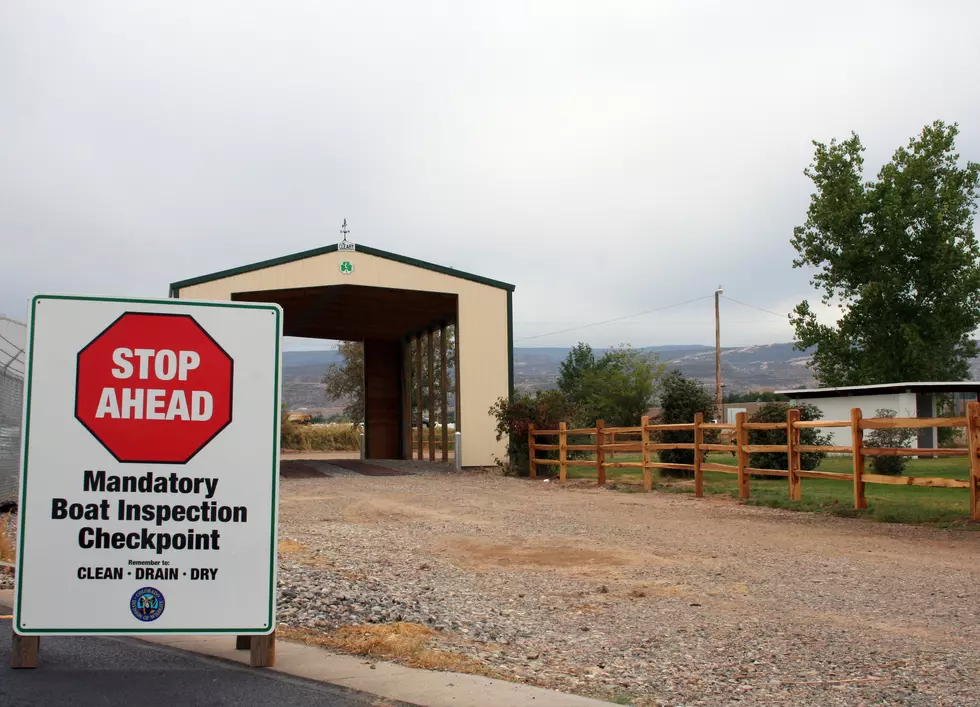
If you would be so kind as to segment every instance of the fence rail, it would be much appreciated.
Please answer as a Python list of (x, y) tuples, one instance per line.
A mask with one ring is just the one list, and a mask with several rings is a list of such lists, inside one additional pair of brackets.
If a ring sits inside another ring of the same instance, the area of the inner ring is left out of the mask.
[[(566, 483), (568, 467), (595, 467), (599, 486), (606, 484), (606, 468), (635, 468), (641, 470), (644, 491), (653, 491), (653, 470), (660, 468), (693, 471), (696, 497), (704, 496), (704, 471), (737, 474), (740, 499), (750, 498), (750, 475), (787, 478), (790, 500), (802, 500), (801, 478), (852, 481), (855, 509), (866, 509), (865, 484), (904, 485), (943, 488), (968, 488), (970, 492), (970, 518), (980, 521), (980, 402), (969, 402), (966, 417), (934, 418), (862, 418), (861, 409), (852, 408), (850, 420), (801, 421), (799, 410), (789, 409), (786, 422), (768, 423), (748, 423), (744, 412), (737, 413), (735, 424), (705, 423), (699, 413), (693, 423), (652, 425), (645, 415), (638, 427), (605, 427), (601, 419), (594, 428), (568, 429), (566, 423), (560, 423), (558, 430), (538, 430), (532, 423), (529, 427), (529, 462), (531, 478), (536, 478), (538, 466), (559, 466), (559, 482)], [(866, 458), (876, 456), (969, 457), (969, 480), (934, 477), (890, 476), (866, 472)], [(963, 427), (966, 431), (967, 448), (866, 447), (863, 439), (865, 429), (938, 428)], [(803, 470), (801, 454), (813, 452), (848, 453), (853, 457), (852, 474)], [(802, 445), (800, 432), (805, 429), (851, 427), (851, 446)], [(760, 469), (749, 466), (751, 453), (781, 453), (787, 455), (787, 469)], [(786, 444), (749, 444), (748, 433), (753, 430), (786, 431)], [(650, 453), (665, 450), (694, 451), (694, 462), (690, 464), (653, 461)], [(737, 463), (734, 467), (704, 461), (704, 454), (710, 451), (735, 453)], [(651, 436), (666, 431), (693, 432), (694, 442), (662, 442)], [(731, 430), (732, 444), (704, 443), (705, 430)], [(614, 453), (638, 452), (643, 456), (640, 462), (611, 461)], [(595, 437), (594, 444), (568, 444), (568, 435)], [(568, 451), (594, 453), (594, 459), (568, 459)], [(538, 451), (558, 451), (558, 459), (537, 458)], [(538, 436), (557, 438), (557, 443), (537, 444)], [(616, 436), (639, 435), (639, 440), (616, 442)]]

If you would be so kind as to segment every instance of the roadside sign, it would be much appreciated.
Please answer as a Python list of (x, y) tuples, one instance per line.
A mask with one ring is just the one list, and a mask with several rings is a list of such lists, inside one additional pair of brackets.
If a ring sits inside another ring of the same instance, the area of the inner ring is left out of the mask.
[(232, 420), (233, 360), (191, 315), (149, 312), (125, 312), (78, 353), (77, 362), (75, 416), (103, 445), (117, 461), (185, 464)]
[(39, 295), (32, 300), (27, 363), (14, 630), (23, 635), (66, 634), (210, 633), (261, 634), (274, 631), (279, 432), (281, 310), (277, 305)]

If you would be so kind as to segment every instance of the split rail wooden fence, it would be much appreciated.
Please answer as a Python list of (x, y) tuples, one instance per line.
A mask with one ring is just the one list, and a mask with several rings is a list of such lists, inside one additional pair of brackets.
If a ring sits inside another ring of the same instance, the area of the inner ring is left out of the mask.
[[(538, 465), (559, 466), (559, 482), (566, 483), (568, 467), (591, 467), (596, 469), (598, 484), (605, 485), (607, 468), (633, 468), (641, 470), (644, 491), (652, 491), (654, 487), (653, 469), (674, 469), (692, 471), (694, 475), (695, 496), (704, 495), (704, 471), (737, 474), (740, 499), (750, 498), (750, 476), (757, 475), (787, 478), (790, 500), (802, 500), (801, 478), (852, 481), (855, 509), (866, 509), (865, 487), (868, 483), (970, 489), (970, 519), (980, 521), (980, 402), (969, 402), (966, 417), (924, 418), (863, 418), (860, 408), (852, 408), (849, 420), (801, 421), (799, 410), (789, 409), (786, 422), (749, 423), (744, 412), (737, 414), (735, 424), (705, 423), (702, 414), (696, 415), (694, 422), (678, 424), (651, 424), (645, 415), (639, 427), (606, 427), (601, 419), (594, 428), (568, 429), (566, 423), (560, 423), (558, 430), (540, 430), (531, 425), (529, 429), (530, 477), (536, 478)], [(969, 457), (969, 480), (934, 477), (894, 476), (865, 473), (867, 456)], [(903, 428), (966, 428), (967, 448), (866, 447), (863, 439), (865, 430)], [(847, 453), (853, 457), (853, 473), (802, 470), (801, 455), (808, 452)], [(852, 444), (848, 446), (802, 445), (800, 431), (809, 428), (850, 428)], [(751, 453), (787, 453), (788, 469), (760, 469), (749, 466)], [(749, 445), (748, 435), (751, 430), (786, 430), (786, 443), (777, 445)], [(676, 449), (693, 451), (693, 464), (670, 463), (652, 460), (652, 453)], [(730, 444), (704, 443), (704, 434), (706, 430), (732, 431), (735, 442)], [(656, 442), (658, 432), (687, 431), (693, 433), (693, 442)], [(705, 462), (706, 452), (728, 452), (736, 455), (736, 466)], [(606, 454), (641, 453), (641, 461), (607, 461)], [(593, 444), (568, 444), (568, 436), (593, 436)], [(594, 459), (568, 459), (568, 452), (594, 453)], [(558, 459), (537, 458), (537, 451), (558, 451)], [(537, 437), (557, 437), (557, 443), (540, 444)], [(640, 437), (631, 441), (610, 441), (624, 436)]]

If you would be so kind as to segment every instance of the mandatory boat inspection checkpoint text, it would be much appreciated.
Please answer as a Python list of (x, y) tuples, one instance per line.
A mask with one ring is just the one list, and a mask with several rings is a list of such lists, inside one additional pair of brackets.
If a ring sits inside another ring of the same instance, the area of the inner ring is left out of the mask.
[[(118, 498), (113, 515), (113, 505), (107, 497), (94, 502), (70, 502), (65, 498), (51, 498), (51, 520), (72, 520), (152, 522), (158, 527), (167, 522), (214, 523), (247, 523), (248, 507), (221, 505), (212, 499), (217, 491), (219, 479), (211, 477), (181, 478), (176, 474), (160, 475), (148, 472), (144, 475), (107, 475), (105, 471), (84, 470), (82, 476), (82, 492), (107, 493), (183, 494), (204, 494), (204, 500), (194, 504), (161, 503), (138, 504)], [(215, 528), (202, 532), (193, 528), (174, 533), (154, 532), (147, 526), (131, 532), (107, 532), (100, 527), (84, 526), (78, 530), (77, 543), (81, 549), (116, 549), (149, 550), (161, 554), (169, 550), (220, 550), (220, 530)]]

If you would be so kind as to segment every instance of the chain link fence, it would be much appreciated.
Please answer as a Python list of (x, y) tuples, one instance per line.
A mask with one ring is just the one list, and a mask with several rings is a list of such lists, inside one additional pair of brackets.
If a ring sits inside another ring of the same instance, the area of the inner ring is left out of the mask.
[(0, 315), (0, 508), (17, 499), (18, 493), (25, 365), (26, 328), (24, 324)]

